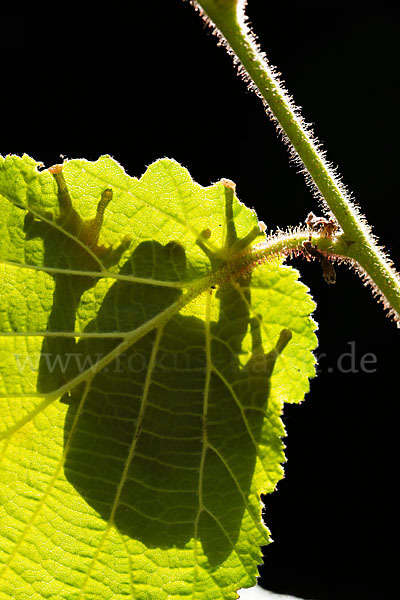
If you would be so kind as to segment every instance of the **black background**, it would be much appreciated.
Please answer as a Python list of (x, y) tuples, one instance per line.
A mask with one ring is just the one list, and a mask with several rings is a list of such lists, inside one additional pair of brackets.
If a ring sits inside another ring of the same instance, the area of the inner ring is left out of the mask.
[[(61, 161), (60, 157), (95, 159), (107, 152), (120, 162), (131, 176), (140, 176), (151, 162), (163, 156), (173, 157), (189, 169), (194, 179), (205, 186), (225, 176), (236, 181), (239, 198), (253, 208), (270, 229), (303, 222), (309, 211), (320, 212), (316, 202), (265, 114), (260, 101), (235, 74), (229, 59), (187, 3), (173, 0), (158, 2), (61, 4), (50, 11), (2, 7), (0, 120), (0, 154), (25, 152), (49, 166)], [(391, 541), (397, 537), (396, 442), (398, 331), (355, 274), (341, 265), (336, 286), (328, 286), (322, 279), (319, 265), (299, 260), (293, 262), (319, 305), (314, 315), (319, 324), (319, 372), (303, 405), (286, 407), (284, 419), (288, 431), (286, 477), (266, 503), (265, 518), (276, 542), (265, 550), (265, 565), (260, 568), (261, 584), (271, 590), (317, 600), (391, 598), (388, 579), (396, 565)], [(282, 74), (288, 89), (328, 151), (328, 158), (336, 165), (394, 262), (400, 264), (398, 237), (398, 154), (397, 88), (399, 83), (398, 14), (382, 2), (374, 10), (348, 3), (278, 3), (275, 9), (267, 2), (249, 1), (248, 14), (270, 60)], [(360, 361), (367, 352), (376, 355), (376, 373), (361, 372)], [(342, 356), (352, 349), (356, 362)]]

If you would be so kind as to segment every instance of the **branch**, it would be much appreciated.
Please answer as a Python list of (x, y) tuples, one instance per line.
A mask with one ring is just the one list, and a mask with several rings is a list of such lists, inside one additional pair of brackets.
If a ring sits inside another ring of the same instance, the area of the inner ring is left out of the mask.
[(341, 252), (337, 255), (356, 262), (360, 273), (383, 303), (385, 308), (400, 328), (400, 277), (393, 267), (391, 262), (378, 245), (366, 220), (352, 201), (336, 172), (328, 162), (318, 142), (314, 137), (310, 128), (304, 121), (300, 113), (257, 44), (255, 38), (246, 25), (244, 10), (244, 0), (202, 0), (198, 2), (192, 1), (193, 6), (199, 10), (221, 39), (239, 67), (240, 71), (266, 104), (267, 111), (285, 137), (297, 161), (303, 165), (303, 169), (318, 193), (338, 222), (343, 233), (338, 241)]

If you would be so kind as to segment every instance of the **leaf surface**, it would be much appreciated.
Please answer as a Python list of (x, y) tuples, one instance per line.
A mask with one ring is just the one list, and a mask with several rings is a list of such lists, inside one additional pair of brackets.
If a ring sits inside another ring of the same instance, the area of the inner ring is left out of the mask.
[(151, 165), (140, 179), (131, 178), (107, 155), (96, 161), (72, 160), (46, 171), (27, 156), (0, 158), (0, 267), (2, 274), (0, 309), (1, 342), (0, 349), (0, 598), (104, 599), (123, 600), (235, 599), (237, 589), (254, 585), (262, 547), (270, 540), (261, 518), (260, 494), (273, 491), (282, 474), (284, 428), (280, 419), (284, 402), (300, 402), (308, 390), (308, 378), (314, 375), (315, 324), (310, 316), (314, 305), (296, 271), (275, 258), (258, 265), (251, 244), (262, 239), (255, 213), (236, 200), (230, 182), (222, 181), (204, 189), (193, 181), (185, 168), (166, 158)]

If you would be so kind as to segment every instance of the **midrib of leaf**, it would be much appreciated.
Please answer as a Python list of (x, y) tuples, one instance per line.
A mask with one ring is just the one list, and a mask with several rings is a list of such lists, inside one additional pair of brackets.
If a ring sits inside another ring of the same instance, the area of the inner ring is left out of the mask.
[[(234, 275), (236, 270), (242, 271), (244, 263), (250, 266), (254, 261), (253, 253), (249, 253), (234, 254), (228, 266), (224, 265), (205, 278), (196, 282), (187, 293), (154, 317), (133, 331), (126, 334), (122, 342), (111, 351), (106, 354), (93, 365), (59, 388), (51, 392), (40, 394), (28, 394), (24, 396), (18, 395), (18, 397), (39, 397), (45, 398), (44, 402), (9, 429), (0, 434), (0, 441), (14, 433), (35, 416), (64, 394), (71, 391), (75, 387), (86, 380), (88, 376), (92, 377), (104, 368), (136, 342), (156, 328), (165, 323), (191, 302), (209, 289), (211, 285), (224, 283)], [(17, 397), (11, 393), (0, 397)]]
[[(166, 309), (129, 334), (125, 334), (125, 339), (115, 348), (104, 356), (96, 363), (91, 367), (74, 378), (63, 386), (51, 392), (42, 394), (35, 394), (37, 396), (45, 398), (44, 402), (29, 413), (12, 427), (0, 434), (0, 441), (5, 438), (13, 434), (35, 416), (64, 394), (70, 391), (88, 378), (89, 373), (92, 377), (145, 335), (179, 312), (185, 305), (191, 301), (205, 290), (197, 291), (197, 293), (192, 292), (185, 295), (183, 299), (188, 299), (185, 303), (181, 298)], [(18, 397), (30, 397), (34, 394), (26, 394), (25, 396), (18, 395)], [(0, 396), (10, 398), (15, 396), (8, 394)]]

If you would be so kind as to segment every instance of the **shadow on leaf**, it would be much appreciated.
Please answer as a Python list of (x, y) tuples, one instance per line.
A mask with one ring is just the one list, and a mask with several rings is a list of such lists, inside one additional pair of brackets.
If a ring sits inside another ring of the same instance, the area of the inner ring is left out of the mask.
[[(285, 345), (264, 355), (262, 348), (259, 319), (249, 319), (250, 275), (238, 281), (239, 288), (228, 283), (218, 292), (220, 318), (208, 325), (200, 318), (178, 314), (143, 337), (93, 377), (89, 368), (119, 344), (122, 338), (86, 338), (44, 337), (37, 386), (40, 392), (54, 391), (87, 368), (88, 380), (73, 389), (61, 399), (68, 404), (64, 436), (66, 452), (65, 473), (68, 480), (89, 505), (106, 521), (111, 521), (120, 532), (143, 543), (147, 547), (182, 548), (197, 535), (211, 566), (217, 566), (231, 554), (237, 541), (248, 500), (269, 392), (269, 382), (276, 358)], [(86, 327), (85, 332), (131, 332), (167, 308), (180, 297), (180, 288), (117, 280), (107, 292), (96, 317)], [(183, 247), (175, 241), (164, 245), (148, 240), (137, 247), (121, 269), (120, 274), (169, 281), (178, 281), (185, 277), (186, 257)], [(54, 301), (48, 323), (48, 331), (74, 331), (77, 310), (83, 294), (97, 284), (98, 278), (59, 273), (55, 275)], [(96, 270), (92, 259), (85, 265), (84, 250), (69, 237), (60, 244), (60, 231), (52, 232), (49, 225), (26, 218), (26, 237), (43, 236), (45, 266)], [(247, 365), (242, 367), (239, 360), (243, 339), (250, 328), (253, 340), (253, 354)], [(209, 343), (210, 357), (205, 354)]]

